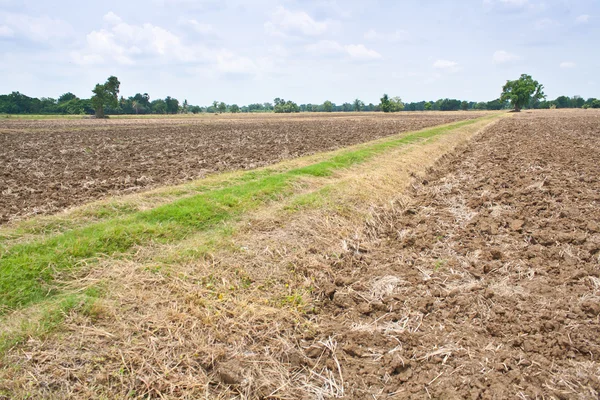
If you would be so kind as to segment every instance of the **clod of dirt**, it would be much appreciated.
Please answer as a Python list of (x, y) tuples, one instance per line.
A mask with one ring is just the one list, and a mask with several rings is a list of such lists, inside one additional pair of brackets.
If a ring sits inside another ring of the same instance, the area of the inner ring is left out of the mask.
[(525, 222), (524, 220), (517, 219), (510, 222), (510, 228), (515, 231), (519, 231), (522, 229)]
[(503, 256), (502, 252), (500, 250), (496, 249), (492, 249), (491, 251), (490, 249), (490, 255), (492, 260), (501, 260)]
[(358, 346), (354, 344), (348, 344), (343, 347), (344, 352), (349, 355), (353, 357), (363, 357), (363, 353), (359, 346)]
[(582, 301), (581, 307), (582, 311), (583, 311), (590, 316), (594, 317), (599, 315), (600, 313), (600, 301), (587, 300), (583, 302)]
[(224, 384), (231, 385), (240, 385), (244, 381), (243, 370), (241, 366), (237, 363), (233, 362), (229, 362), (225, 364), (221, 364), (217, 369), (217, 374), (219, 378)]

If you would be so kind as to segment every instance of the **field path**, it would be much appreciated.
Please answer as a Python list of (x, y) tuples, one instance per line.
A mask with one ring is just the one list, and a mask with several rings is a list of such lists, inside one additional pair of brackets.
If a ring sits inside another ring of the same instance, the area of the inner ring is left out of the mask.
[[(217, 216), (224, 208), (231, 216), (200, 226), (185, 214), (210, 195), (228, 187), (206, 188), (158, 206), (93, 221), (73, 212), (78, 237), (100, 237), (98, 250), (122, 240), (128, 250), (93, 259), (84, 258), (46, 283), (61, 289), (43, 302), (31, 297), (30, 307), (5, 314), (0, 330), (4, 353), (0, 361), (0, 397), (78, 398), (286, 398), (417, 399), (560, 398), (597, 399), (600, 391), (600, 170), (600, 113), (577, 111), (551, 111), (505, 115), (383, 140), (326, 155), (315, 162), (223, 181), (235, 189), (235, 195), (210, 198)], [(69, 235), (69, 230), (40, 234), (63, 217), (56, 216), (25, 223), (5, 239), (12, 246)], [(120, 228), (117, 242), (103, 224)]]
[(249, 170), (310, 154), (338, 149), (388, 136), (442, 124), (481, 117), (486, 112), (426, 113), (406, 113), (385, 115), (372, 113), (330, 113), (289, 115), (271, 114), (228, 115), (153, 119), (65, 120), (34, 120), (0, 119), (0, 224), (19, 218), (41, 214), (50, 214), (97, 199), (199, 179), (215, 173), (237, 170)]

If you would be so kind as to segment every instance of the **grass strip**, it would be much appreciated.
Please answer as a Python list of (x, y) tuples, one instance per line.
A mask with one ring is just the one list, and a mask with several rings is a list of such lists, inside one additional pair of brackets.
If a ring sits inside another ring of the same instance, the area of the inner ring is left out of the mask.
[(293, 182), (299, 177), (305, 176), (322, 177), (329, 176), (335, 171), (363, 162), (388, 149), (418, 142), (491, 117), (458, 122), (413, 133), (400, 138), (368, 144), (360, 149), (339, 153), (327, 160), (307, 166), (269, 175), (259, 175), (257, 179), (239, 183), (188, 197), (145, 211), (71, 230), (49, 238), (4, 248), (0, 257), (0, 315), (10, 311), (43, 301), (61, 293), (61, 286), (58, 282), (78, 270), (83, 263), (88, 264), (101, 257), (117, 257), (125, 255), (132, 247), (154, 243), (172, 243), (183, 239), (190, 234), (217, 226), (221, 222), (233, 219), (270, 201), (285, 197), (293, 191)]

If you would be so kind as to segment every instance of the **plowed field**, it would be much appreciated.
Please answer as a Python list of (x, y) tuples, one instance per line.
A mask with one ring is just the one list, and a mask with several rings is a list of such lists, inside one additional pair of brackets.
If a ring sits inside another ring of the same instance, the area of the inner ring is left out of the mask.
[[(337, 354), (351, 398), (436, 398), (443, 399), (566, 398), (598, 399), (600, 387), (600, 113), (560, 112), (524, 113), (502, 121), (474, 141), (467, 150), (446, 160), (428, 177), (417, 184), (410, 194), (411, 200), (395, 212), (383, 211), (363, 233), (368, 239), (342, 261), (331, 265), (335, 274), (326, 291), (322, 338), (335, 337), (341, 350)], [(324, 348), (315, 355), (330, 354)]]
[(349, 114), (281, 116), (277, 115), (213, 116), (198, 118), (162, 119), (64, 120), (0, 120), (0, 224), (16, 217), (57, 211), (111, 194), (127, 192), (199, 178), (213, 172), (255, 168), (293, 157), (335, 149), (398, 133), (482, 116), (482, 113), (403, 113), (394, 115), (370, 114)]

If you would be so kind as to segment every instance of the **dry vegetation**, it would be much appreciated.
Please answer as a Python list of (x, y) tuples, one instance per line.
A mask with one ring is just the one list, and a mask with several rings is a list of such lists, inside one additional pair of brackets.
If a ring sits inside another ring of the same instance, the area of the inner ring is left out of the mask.
[(393, 148), (364, 164), (341, 170), (326, 178), (304, 177), (296, 183), (294, 195), (260, 208), (239, 219), (173, 244), (141, 246), (130, 259), (106, 259), (71, 282), (76, 291), (89, 286), (102, 288), (103, 297), (83, 312), (70, 312), (60, 333), (31, 339), (7, 352), (0, 363), (0, 394), (12, 398), (224, 398), (322, 399), (327, 398), (523, 398), (599, 398), (600, 354), (600, 162), (600, 112), (556, 111), (522, 114), (465, 126), (429, 140)]
[(486, 113), (406, 113), (389, 116), (370, 114), (307, 114), (283, 116), (273, 114), (204, 116), (199, 118), (84, 120), (33, 120), (1, 119), (0, 124), (0, 224), (17, 217), (51, 213), (112, 194), (118, 194), (200, 178), (212, 173), (230, 170), (251, 169), (307, 154), (335, 149), (403, 132), (481, 116)]

